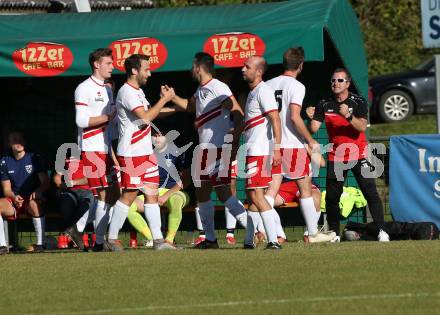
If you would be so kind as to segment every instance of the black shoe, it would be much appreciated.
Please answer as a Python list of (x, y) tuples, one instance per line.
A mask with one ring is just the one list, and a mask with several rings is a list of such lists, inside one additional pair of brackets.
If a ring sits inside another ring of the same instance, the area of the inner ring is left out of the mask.
[(93, 252), (102, 252), (104, 249), (104, 244), (99, 244), (95, 242), (95, 243), (92, 249)]
[(193, 247), (196, 249), (218, 249), (219, 247), (217, 240), (217, 239), (213, 241), (208, 241), (210, 240), (206, 239)]
[(73, 225), (65, 230), (64, 233), (68, 235), (76, 246), (81, 250), (84, 250), (84, 243), (82, 238), (82, 234), (78, 231), (76, 225)]
[(247, 244), (245, 243), (243, 247), (243, 249), (255, 249), (256, 248), (255, 245), (251, 244)]
[(276, 242), (269, 242), (266, 247), (266, 249), (275, 250), (280, 250), (282, 248), (280, 244)]
[(30, 245), (26, 250), (26, 252), (33, 253), (39, 253), (44, 252), (44, 248), (43, 245), (33, 244), (34, 245)]
[(0, 249), (0, 255), (5, 255), (9, 253), (8, 247), (6, 246), (1, 246)]

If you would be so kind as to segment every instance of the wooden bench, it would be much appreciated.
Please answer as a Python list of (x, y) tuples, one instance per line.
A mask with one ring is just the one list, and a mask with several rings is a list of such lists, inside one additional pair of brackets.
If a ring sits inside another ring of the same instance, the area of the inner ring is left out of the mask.
[[(31, 220), (32, 218), (26, 214), (21, 214), (15, 219), (4, 220), (9, 237), (9, 243), (15, 247), (19, 245), (19, 232), (33, 232), (34, 230)], [(294, 201), (283, 205), (277, 208), (283, 223), (287, 226), (300, 226), (304, 224), (300, 211), (290, 211), (295, 208), (296, 208), (300, 205)], [(179, 230), (186, 231), (192, 231), (196, 229), (195, 213), (195, 206), (188, 206), (183, 209), (182, 221)], [(47, 211), (45, 215), (46, 219), (46, 232), (60, 232), (58, 226), (58, 222), (61, 218), (60, 213), (53, 211)], [(225, 228), (224, 205), (215, 205), (215, 216), (216, 228)], [(161, 207), (162, 223), (164, 227), (167, 222), (168, 209), (165, 207)], [(127, 221), (122, 230), (127, 231), (131, 228)], [(244, 204), (245, 208), (247, 208), (248, 204)], [(236, 228), (240, 228), (238, 224)]]

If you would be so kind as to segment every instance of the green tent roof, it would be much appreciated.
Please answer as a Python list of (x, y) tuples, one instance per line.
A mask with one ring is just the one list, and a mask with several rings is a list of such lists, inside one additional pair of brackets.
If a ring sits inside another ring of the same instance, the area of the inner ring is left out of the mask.
[[(157, 71), (176, 71), (189, 69), (195, 52), (200, 51), (208, 46), (219, 54), (218, 58), (223, 59), (231, 58), (235, 60), (233, 66), (239, 66), (238, 56), (244, 57), (248, 53), (258, 53), (264, 47), (264, 55), (269, 64), (280, 64), (285, 49), (292, 46), (303, 46), (306, 53), (306, 61), (325, 61), (324, 33), (328, 34), (342, 61), (351, 73), (357, 89), (366, 97), (367, 91), (367, 66), (362, 37), (356, 15), (346, 0), (295, 0), (275, 3), (213, 6), (88, 13), (75, 13), (17, 16), (3, 16), (0, 20), (0, 76), (6, 77), (63, 75), (68, 77), (89, 74), (88, 55), (93, 49), (100, 47), (112, 47), (122, 57), (137, 50), (157, 57)], [(231, 63), (219, 61), (219, 65), (230, 66)], [(128, 42), (120, 40), (134, 39)]]

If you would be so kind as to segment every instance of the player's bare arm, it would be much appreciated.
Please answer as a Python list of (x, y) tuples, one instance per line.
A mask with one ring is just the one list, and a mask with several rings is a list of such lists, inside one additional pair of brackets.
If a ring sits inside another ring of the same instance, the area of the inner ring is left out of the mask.
[(157, 118), (162, 109), (166, 104), (167, 103), (172, 100), (175, 95), (174, 89), (172, 88), (168, 88), (170, 89), (163, 89), (161, 93), (161, 97), (157, 103), (149, 109), (146, 111), (142, 108), (140, 107), (133, 111), (136, 115), (136, 116), (148, 123), (152, 121), (156, 118)]
[(240, 136), (243, 131), (244, 127), (244, 113), (241, 107), (233, 95), (223, 101), (222, 104), (223, 108), (227, 109), (231, 112), (234, 123), (234, 128), (230, 131), (233, 136), (233, 143), (238, 143)]
[(15, 206), (20, 207), (22, 206), (24, 199), (19, 195), (15, 195), (15, 194), (12, 190), (11, 182), (8, 180), (4, 180), (6, 181), (2, 181), (2, 187), (4, 196), (12, 199)]
[(40, 182), (40, 186), (31, 194), (30, 199), (30, 200), (34, 200), (43, 199), (43, 193), (47, 191), (50, 187), (50, 180), (46, 172), (40, 172), (39, 171), (38, 176)]
[(310, 106), (306, 108), (306, 113), (309, 119), (311, 120), (308, 126), (309, 131), (313, 134), (316, 133), (319, 129), (322, 123), (323, 122), (318, 121), (313, 119), (315, 112), (315, 108), (314, 106)]
[(112, 120), (116, 115), (116, 110), (113, 110), (112, 112), (98, 116), (92, 117), (89, 118), (88, 126), (86, 127), (94, 127), (106, 124)]
[(367, 127), (367, 120), (364, 118), (359, 118), (350, 113), (349, 110), (348, 106), (344, 103), (340, 105), (339, 109), (339, 113), (346, 118), (357, 131), (361, 132), (365, 132)]

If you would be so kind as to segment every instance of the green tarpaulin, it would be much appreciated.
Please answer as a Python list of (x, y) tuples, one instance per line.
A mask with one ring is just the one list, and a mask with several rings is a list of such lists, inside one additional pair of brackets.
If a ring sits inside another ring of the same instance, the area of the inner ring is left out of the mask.
[(307, 61), (325, 61), (325, 37), (328, 36), (345, 66), (350, 70), (357, 88), (365, 97), (367, 93), (367, 66), (362, 37), (356, 15), (346, 0), (295, 0), (275, 3), (214, 6), (91, 13), (72, 13), (18, 16), (1, 16), (0, 21), (0, 77), (52, 76), (75, 76), (89, 74), (88, 55), (93, 49), (100, 47), (113, 47), (116, 68), (122, 69), (123, 59), (130, 54), (136, 52), (149, 54), (155, 71), (170, 71), (189, 70), (195, 52), (203, 50), (214, 53), (219, 66), (240, 66), (245, 58), (251, 54), (263, 53), (269, 64), (281, 64), (282, 54), (286, 48), (300, 45), (304, 47)]

